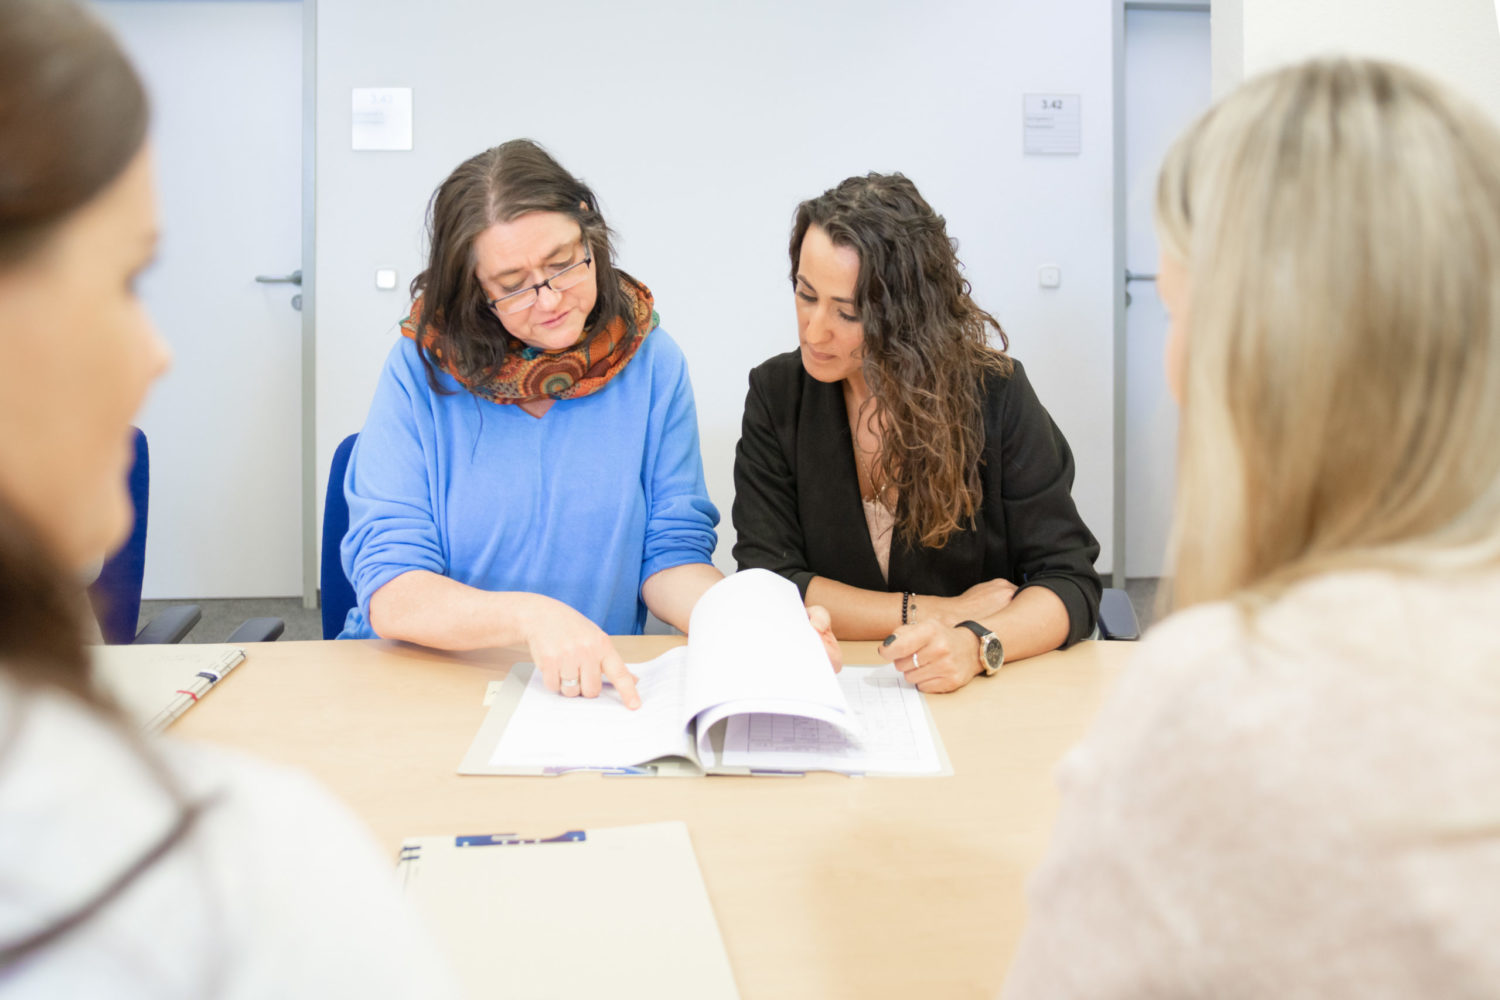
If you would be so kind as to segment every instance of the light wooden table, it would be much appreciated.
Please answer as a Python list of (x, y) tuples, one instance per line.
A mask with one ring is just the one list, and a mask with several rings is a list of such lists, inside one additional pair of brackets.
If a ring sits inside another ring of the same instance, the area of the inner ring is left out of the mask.
[[(687, 823), (743, 998), (994, 997), (1021, 930), (1024, 880), (1041, 857), (1055, 809), (1052, 767), (1090, 722), (1111, 676), (1128, 655), (1132, 644), (1093, 642), (1017, 664), (929, 702), (956, 774), (945, 778), (852, 778), (824, 773), (798, 778), (606, 778), (596, 774), (537, 777), (458, 776), (456, 768), (484, 716), (483, 692), (524, 654), (503, 650), (455, 656), (381, 641), (275, 643), (247, 646), (248, 659), (170, 730), (175, 736), (235, 746), (312, 772), (363, 817), (392, 857), (404, 836), (508, 832), (549, 835), (562, 830), (672, 820)], [(616, 640), (627, 661), (645, 660), (681, 639), (634, 637)], [(875, 663), (874, 643), (845, 643), (845, 663)]]

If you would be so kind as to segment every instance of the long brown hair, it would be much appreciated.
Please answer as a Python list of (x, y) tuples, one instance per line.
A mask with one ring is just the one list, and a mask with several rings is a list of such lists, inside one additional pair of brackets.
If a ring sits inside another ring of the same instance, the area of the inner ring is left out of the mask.
[(1312, 574), (1362, 568), (1449, 574), (1500, 566), (1500, 130), (1483, 112), (1428, 78), (1399, 66), (1371, 60), (1323, 59), (1252, 80), (1215, 106), (1177, 141), (1161, 170), (1156, 214), (1164, 252), (1185, 267), (1189, 300), (1172, 554), (1176, 607), (1231, 597), (1250, 610)]
[[(598, 288), (597, 302), (584, 323), (587, 336), (615, 317), (632, 317), (622, 280), (632, 280), (615, 267), (612, 233), (599, 211), (597, 198), (591, 188), (564, 168), (535, 141), (518, 138), (486, 150), (461, 163), (434, 192), (427, 211), (428, 265), (411, 283), (411, 294), (422, 296), (421, 317), (414, 317), (419, 345), (431, 330), (437, 333), (431, 348), (456, 366), (466, 385), (481, 391), (489, 373), (506, 358), (511, 337), (490, 305), (476, 275), (475, 242), (490, 226), (533, 212), (557, 212), (575, 220), (591, 255)], [(426, 349), (421, 353), (433, 390), (442, 391), (433, 360)]]
[[(139, 78), (111, 36), (90, 14), (71, 0), (0, 0), (0, 268), (12, 268), (31, 258), (70, 213), (90, 202), (124, 171), (141, 149), (147, 131), (147, 100)], [(17, 941), (0, 943), (0, 970), (50, 943), (91, 918), (186, 836), (203, 807), (186, 803), (158, 760), (144, 749), (120, 717), (92, 687), (82, 633), (83, 593), (35, 528), (0, 495), (0, 675), (17, 688), (16, 711), (0, 724), (7, 747), (17, 740), (26, 722), (25, 705), (33, 695), (49, 692), (70, 694), (121, 734), (179, 809), (169, 832), (74, 910)]]
[[(880, 451), (873, 460), (871, 477), (878, 488), (895, 488), (900, 496), (896, 529), (903, 537), (929, 547), (943, 547), (951, 535), (970, 526), (982, 501), (980, 463), (985, 441), (983, 421), (984, 375), (1008, 376), (1012, 369), (1006, 336), (995, 318), (975, 304), (944, 222), (903, 174), (871, 174), (853, 177), (797, 207), (790, 241), (791, 279), (796, 284), (803, 238), (812, 225), (821, 228), (835, 245), (853, 249), (860, 259), (854, 306), (863, 328), (863, 370), (882, 430)], [(998, 351), (988, 343), (991, 329), (1001, 342)]]
[(70, 0), (0, 0), (0, 189), (0, 265), (11, 264), (26, 255), (61, 218), (96, 195), (122, 172), (144, 143), (147, 125), (146, 95), (138, 77), (108, 32)]

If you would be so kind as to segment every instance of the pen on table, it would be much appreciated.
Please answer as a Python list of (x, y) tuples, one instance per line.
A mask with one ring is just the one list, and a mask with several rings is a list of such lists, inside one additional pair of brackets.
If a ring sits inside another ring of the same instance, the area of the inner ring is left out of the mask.
[(145, 730), (149, 735), (161, 732), (191, 707), (214, 685), (230, 672), (245, 657), (241, 655), (218, 670), (203, 670), (194, 675), (193, 681), (185, 688), (178, 690), (174, 699), (145, 725)]

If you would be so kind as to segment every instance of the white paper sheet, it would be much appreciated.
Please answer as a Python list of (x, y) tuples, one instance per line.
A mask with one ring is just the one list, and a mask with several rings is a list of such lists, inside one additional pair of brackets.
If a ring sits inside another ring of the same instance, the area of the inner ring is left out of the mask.
[(829, 770), (850, 773), (934, 774), (943, 771), (920, 693), (893, 665), (873, 667), (846, 667), (837, 678), (862, 734), (857, 743), (828, 722), (770, 714), (734, 715), (727, 722), (722, 761), (723, 765), (798, 771)]
[(666, 755), (690, 756), (692, 742), (687, 730), (688, 716), (684, 707), (686, 647), (678, 647), (647, 663), (629, 665), (639, 679), (637, 687), (643, 704), (636, 712), (626, 708), (612, 686), (606, 685), (598, 699), (564, 697), (547, 690), (539, 670), (534, 672), (489, 762), (496, 767), (626, 767)]

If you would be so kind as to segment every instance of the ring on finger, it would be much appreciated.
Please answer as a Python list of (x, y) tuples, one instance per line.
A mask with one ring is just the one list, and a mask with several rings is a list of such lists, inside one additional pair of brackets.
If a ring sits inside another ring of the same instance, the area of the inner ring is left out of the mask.
[(919, 667), (918, 656), (915, 652), (912, 657), (913, 669), (918, 669)]
[(580, 682), (578, 677), (563, 677), (560, 682), (561, 687), (566, 688), (570, 688), (577, 687)]

